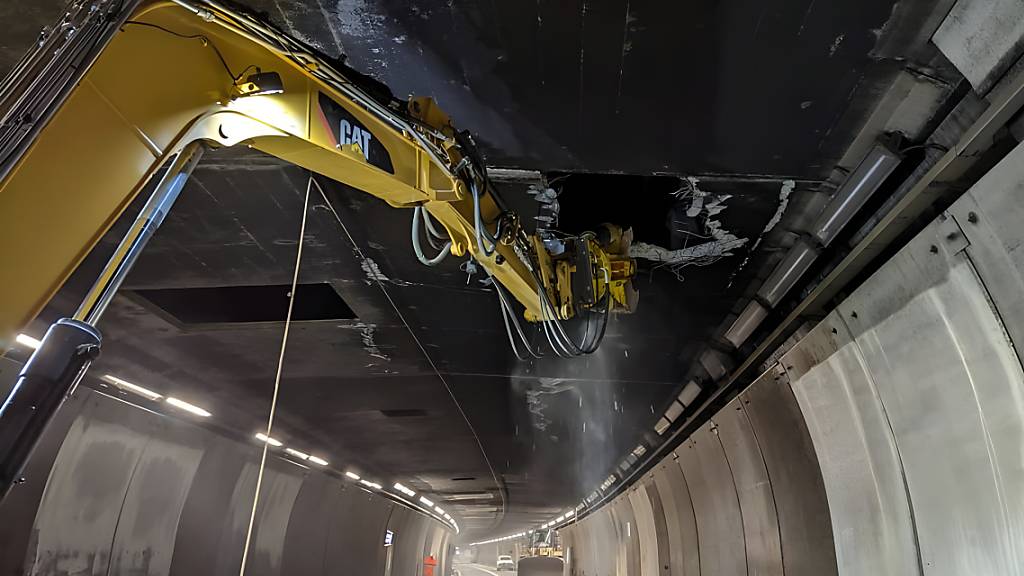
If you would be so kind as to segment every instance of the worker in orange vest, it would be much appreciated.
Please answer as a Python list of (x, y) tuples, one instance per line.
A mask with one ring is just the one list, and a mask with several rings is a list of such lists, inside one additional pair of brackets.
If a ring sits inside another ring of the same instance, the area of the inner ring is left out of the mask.
[(436, 560), (431, 554), (424, 559), (423, 566), (423, 576), (434, 576), (434, 568), (438, 565)]

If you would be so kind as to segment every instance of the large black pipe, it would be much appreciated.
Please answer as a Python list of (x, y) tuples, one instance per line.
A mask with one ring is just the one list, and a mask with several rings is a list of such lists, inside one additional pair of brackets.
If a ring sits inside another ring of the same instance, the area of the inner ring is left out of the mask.
[(12, 486), (20, 481), (22, 471), (47, 426), (65, 399), (71, 394), (100, 349), (101, 335), (96, 328), (84, 322), (71, 319), (61, 319), (50, 327), (40, 345), (20, 372), (14, 387), (0, 406), (0, 500), (6, 497)]

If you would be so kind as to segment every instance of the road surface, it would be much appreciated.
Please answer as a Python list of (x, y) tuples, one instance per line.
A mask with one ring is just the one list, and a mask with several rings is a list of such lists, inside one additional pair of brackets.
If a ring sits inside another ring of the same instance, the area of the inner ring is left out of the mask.
[(498, 571), (493, 567), (477, 564), (455, 564), (454, 567), (458, 572), (460, 576), (516, 576), (516, 571)]

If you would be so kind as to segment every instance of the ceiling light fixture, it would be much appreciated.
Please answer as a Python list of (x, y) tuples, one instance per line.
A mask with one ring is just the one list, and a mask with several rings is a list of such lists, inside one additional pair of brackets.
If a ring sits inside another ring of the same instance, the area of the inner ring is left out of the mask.
[(281, 441), (276, 439), (272, 437), (269, 437), (263, 433), (256, 433), (255, 436), (256, 439), (269, 445), (275, 447), (279, 447), (283, 445)]
[(368, 487), (379, 491), (382, 487), (380, 484), (363, 479), (360, 479), (359, 483)]
[(195, 405), (173, 397), (166, 397), (165, 402), (175, 407), (180, 409), (202, 417), (210, 417), (212, 414), (208, 411)]
[(430, 507), (434, 506), (434, 502), (433, 502), (425, 497), (421, 496), (419, 499), (421, 503), (429, 507)]
[(901, 162), (902, 157), (885, 142), (878, 141), (839, 187), (811, 230), (823, 246), (828, 246), (853, 217)]
[(292, 448), (285, 448), (285, 452), (293, 456), (303, 460), (311, 459), (309, 455), (300, 451), (296, 450)]
[(355, 480), (360, 480), (360, 476), (357, 474), (351, 471), (346, 471), (345, 474), (348, 478)]
[(16, 342), (24, 346), (34, 349), (38, 349), (41, 345), (41, 341), (37, 339), (26, 334), (18, 334), (16, 337)]
[(400, 483), (395, 483), (394, 486), (395, 489), (409, 497), (414, 497), (417, 493)]
[(157, 400), (163, 397), (162, 395), (114, 376), (108, 374), (101, 377), (101, 379), (117, 387), (143, 396), (151, 400)]
[(308, 461), (321, 466), (328, 466), (328, 461), (317, 456), (309, 455)]

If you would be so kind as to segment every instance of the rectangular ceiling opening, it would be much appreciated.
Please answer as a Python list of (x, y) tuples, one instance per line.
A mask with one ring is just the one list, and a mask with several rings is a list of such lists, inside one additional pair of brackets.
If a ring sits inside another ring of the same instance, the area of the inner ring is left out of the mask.
[[(285, 321), (288, 310), (290, 284), (275, 285), (231, 286), (192, 288), (152, 289), (136, 290), (132, 292), (168, 314), (183, 324), (204, 324), (278, 322)], [(357, 319), (355, 314), (329, 283), (312, 283), (297, 285), (292, 321), (337, 320), (348, 320)]]
[(380, 411), (385, 417), (392, 418), (406, 418), (423, 417), (428, 415), (427, 411), (423, 409), (381, 409)]

